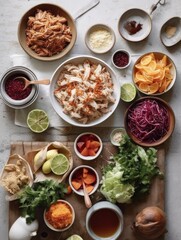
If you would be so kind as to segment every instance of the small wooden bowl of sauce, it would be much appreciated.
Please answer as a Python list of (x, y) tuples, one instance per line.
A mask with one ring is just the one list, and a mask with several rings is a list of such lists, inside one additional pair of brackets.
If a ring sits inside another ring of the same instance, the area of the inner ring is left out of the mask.
[(93, 205), (88, 211), (86, 217), (86, 228), (88, 232), (92, 239), (97, 240), (102, 240), (106, 239), (113, 240), (117, 239), (119, 237), (123, 230), (123, 216), (122, 212), (120, 208), (114, 204), (107, 201), (102, 201)]

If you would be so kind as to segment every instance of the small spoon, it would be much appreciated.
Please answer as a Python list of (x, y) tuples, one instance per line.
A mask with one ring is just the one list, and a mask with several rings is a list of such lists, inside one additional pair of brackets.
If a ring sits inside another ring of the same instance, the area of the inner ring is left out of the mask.
[(83, 184), (84, 197), (84, 201), (87, 208), (90, 208), (92, 205), (92, 203), (88, 193), (85, 186), (85, 184), (83, 181), (82, 185)]
[(24, 81), (25, 85), (23, 89), (24, 90), (31, 84), (42, 84), (49, 85), (50, 84), (50, 80), (47, 79), (43, 80), (37, 80), (39, 81), (36, 80), (30, 81), (24, 77), (21, 76), (19, 77), (14, 78), (17, 80), (17, 79), (22, 80)]

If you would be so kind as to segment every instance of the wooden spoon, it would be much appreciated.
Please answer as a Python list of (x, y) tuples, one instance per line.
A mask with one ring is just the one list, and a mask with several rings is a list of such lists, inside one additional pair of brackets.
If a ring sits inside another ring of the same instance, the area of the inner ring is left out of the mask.
[(82, 181), (83, 187), (84, 197), (84, 201), (87, 208), (90, 208), (92, 205), (92, 203), (88, 193), (86, 189), (86, 187), (84, 181)]
[(24, 77), (20, 76), (15, 78), (17, 80), (18, 79), (24, 81), (25, 85), (23, 89), (24, 90), (31, 84), (40, 84), (49, 85), (50, 84), (50, 80), (46, 79), (42, 80), (37, 80), (39, 81), (35, 80), (30, 81)]

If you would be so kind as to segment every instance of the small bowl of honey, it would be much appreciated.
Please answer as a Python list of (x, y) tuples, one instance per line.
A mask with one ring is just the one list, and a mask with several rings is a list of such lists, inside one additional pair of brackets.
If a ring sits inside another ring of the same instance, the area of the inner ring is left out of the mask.
[(118, 239), (118, 238), (121, 234), (123, 230), (123, 215), (121, 209), (116, 205), (107, 201), (100, 201), (92, 206), (88, 211), (86, 215), (86, 228), (88, 233), (92, 239), (97, 240), (103, 240), (107, 239), (112, 240)]

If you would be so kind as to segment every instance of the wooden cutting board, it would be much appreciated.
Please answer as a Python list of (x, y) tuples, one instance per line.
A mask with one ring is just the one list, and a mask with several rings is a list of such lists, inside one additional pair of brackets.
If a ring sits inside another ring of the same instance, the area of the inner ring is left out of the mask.
[[(132, 225), (135, 217), (138, 212), (147, 206), (157, 206), (164, 209), (164, 180), (157, 178), (155, 178), (152, 184), (151, 190), (149, 195), (143, 198), (136, 201), (135, 200), (130, 204), (120, 204), (119, 206), (123, 212), (124, 218), (124, 230), (122, 234), (117, 240), (147, 240), (140, 238), (136, 237), (132, 230)], [(75, 221), (72, 227), (68, 230), (64, 232), (60, 233), (54, 232), (47, 228), (42, 218), (43, 214), (43, 209), (39, 209), (37, 213), (37, 217), (39, 222), (39, 226), (38, 235), (32, 238), (32, 240), (64, 240), (73, 234), (78, 234), (85, 240), (91, 240), (86, 230), (85, 225), (85, 218), (87, 210), (85, 206), (83, 197), (77, 195), (73, 193), (65, 198), (68, 200), (74, 207), (76, 216)], [(97, 170), (101, 180), (101, 168), (109, 159), (109, 157), (117, 151), (117, 148), (106, 142), (104, 144), (103, 150), (100, 156), (97, 160), (89, 162), (84, 161), (79, 159), (75, 154), (73, 147), (73, 142), (66, 142), (65, 145), (70, 148), (73, 156), (74, 162), (74, 167), (83, 164), (87, 164), (93, 166)], [(26, 158), (26, 154), (31, 151), (38, 149), (47, 145), (47, 142), (19, 142), (11, 144), (10, 154), (18, 154)], [(20, 215), (19, 212), (18, 201), (9, 202), (9, 228)], [(158, 149), (158, 165), (163, 173), (165, 169), (165, 153), (164, 149)], [(98, 201), (102, 200), (102, 196), (97, 192), (91, 196), (92, 202), (95, 203)], [(162, 240), (165, 238), (160, 238), (157, 240)], [(28, 158), (27, 161), (31, 161)]]

